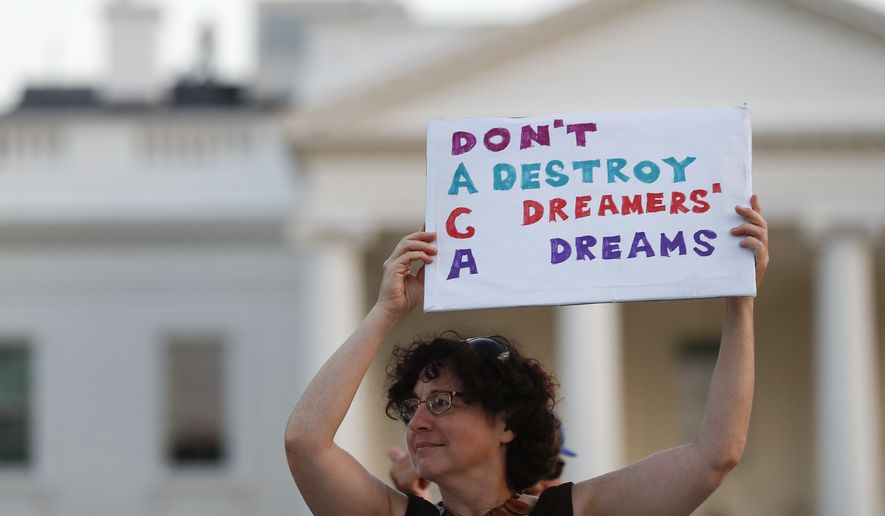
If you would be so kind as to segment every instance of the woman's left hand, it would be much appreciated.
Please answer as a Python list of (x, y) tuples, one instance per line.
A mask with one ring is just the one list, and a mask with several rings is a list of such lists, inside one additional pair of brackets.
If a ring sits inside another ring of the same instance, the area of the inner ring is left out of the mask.
[(735, 211), (744, 218), (745, 222), (731, 229), (731, 234), (735, 236), (746, 236), (738, 243), (741, 247), (753, 250), (756, 264), (756, 284), (758, 289), (769, 262), (768, 233), (767, 223), (762, 216), (758, 195), (754, 194), (751, 198), (751, 208), (736, 206)]

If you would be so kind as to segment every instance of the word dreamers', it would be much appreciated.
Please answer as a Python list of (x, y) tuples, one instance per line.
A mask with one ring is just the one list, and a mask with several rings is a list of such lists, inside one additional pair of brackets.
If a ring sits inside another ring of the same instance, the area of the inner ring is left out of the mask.
[[(686, 168), (697, 159), (690, 155), (681, 160), (671, 156), (661, 160), (663, 166), (652, 160), (643, 160), (631, 165), (626, 159), (620, 158), (596, 159), (571, 162), (571, 170), (567, 172), (565, 164), (559, 160), (551, 160), (543, 164), (539, 162), (519, 164), (519, 173), (515, 165), (508, 163), (497, 163), (492, 168), (492, 188), (497, 191), (510, 191), (518, 183), (521, 190), (541, 189), (542, 183), (554, 188), (566, 186), (572, 179), (571, 173), (579, 177), (582, 183), (594, 183), (595, 172), (604, 173), (606, 183), (626, 183), (631, 180), (631, 176), (642, 183), (649, 184), (659, 181), (667, 167), (672, 173), (672, 183), (686, 182)], [(463, 162), (458, 165), (453, 175), (448, 195), (457, 196), (464, 188), (470, 195), (478, 192), (473, 178)], [(544, 180), (540, 179), (543, 170)]]
[[(544, 125), (523, 125), (520, 131), (519, 144), (519, 149), (526, 149), (536, 144), (540, 146), (550, 146), (550, 125)], [(487, 150), (494, 152), (501, 152), (510, 146), (512, 138), (510, 130), (504, 127), (496, 127), (486, 131), (482, 138), (483, 144)], [(565, 124), (562, 119), (554, 119), (553, 128), (564, 128), (567, 134), (573, 134), (576, 146), (585, 147), (587, 143), (587, 133), (596, 132), (598, 126), (594, 123), (585, 123)], [(467, 131), (457, 131), (452, 134), (452, 142), (451, 155), (457, 155), (467, 153), (477, 145), (477, 136)]]
[[(646, 213), (668, 213), (672, 215), (687, 213), (706, 213), (710, 208), (710, 203), (704, 200), (708, 194), (707, 189), (695, 189), (688, 194), (678, 191), (671, 191), (668, 198), (664, 192), (649, 192), (644, 194), (626, 195), (617, 196), (610, 194), (603, 194), (595, 208), (593, 195), (576, 196), (572, 208), (568, 208), (568, 200), (561, 198), (551, 198), (546, 205), (531, 199), (523, 200), (523, 226), (535, 224), (545, 218), (545, 211), (548, 215), (548, 223), (569, 220), (570, 215), (577, 219), (596, 215), (602, 217), (610, 215), (640, 215)], [(445, 226), (447, 236), (457, 239), (467, 239), (475, 236), (476, 230), (474, 226), (466, 226), (463, 231), (459, 230), (457, 224), (458, 217), (472, 213), (471, 209), (461, 206), (453, 209), (447, 218)], [(712, 193), (721, 193), (721, 185), (715, 182), (712, 186)]]
[[(710, 208), (710, 203), (704, 200), (709, 192), (705, 189), (696, 189), (687, 194), (680, 191), (672, 191), (668, 195), (663, 192), (648, 192), (644, 194), (620, 195), (605, 194), (599, 197), (598, 203), (594, 204), (594, 198), (591, 194), (574, 197), (573, 207), (569, 209), (569, 202), (565, 199), (557, 197), (549, 200), (547, 206), (531, 198), (523, 201), (523, 225), (530, 225), (544, 219), (546, 207), (549, 222), (569, 220), (571, 213), (576, 220), (596, 214), (601, 217), (609, 215), (640, 215), (646, 213), (668, 213), (672, 215), (687, 213), (706, 213)], [(713, 183), (712, 193), (721, 193), (721, 183)], [(463, 213), (455, 209), (450, 216), (450, 220)]]

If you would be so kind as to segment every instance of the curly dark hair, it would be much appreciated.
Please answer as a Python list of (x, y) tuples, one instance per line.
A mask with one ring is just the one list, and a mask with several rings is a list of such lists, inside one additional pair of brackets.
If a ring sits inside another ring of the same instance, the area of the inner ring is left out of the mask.
[(514, 440), (508, 444), (506, 452), (506, 479), (509, 487), (515, 492), (519, 492), (548, 477), (555, 468), (559, 459), (560, 444), (559, 421), (554, 414), (556, 382), (552, 376), (545, 372), (537, 360), (524, 357), (513, 343), (500, 336), (492, 337), (509, 348), (509, 357), (499, 359), (496, 353), (470, 344), (453, 331), (448, 331), (437, 337), (425, 340), (417, 340), (408, 345), (395, 348), (387, 369), (387, 416), (400, 420), (399, 404), (412, 396), (418, 380), (428, 381), (438, 376), (440, 368), (447, 367), (462, 381), (465, 402), (478, 402), (489, 415), (505, 413), (507, 426), (515, 435)]

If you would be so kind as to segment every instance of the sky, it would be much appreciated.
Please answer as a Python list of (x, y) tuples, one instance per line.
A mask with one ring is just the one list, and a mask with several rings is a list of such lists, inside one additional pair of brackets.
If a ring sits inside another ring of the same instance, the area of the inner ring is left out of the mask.
[[(24, 85), (37, 83), (94, 84), (100, 80), (105, 61), (103, 9), (109, 0), (0, 0), (0, 106), (0, 110), (5, 110), (17, 100)], [(230, 79), (248, 78), (253, 70), (254, 42), (253, 0), (139, 0), (135, 3), (160, 6), (162, 12), (159, 65), (165, 74), (178, 75), (190, 69), (196, 59), (197, 36), (200, 27), (208, 23), (215, 28), (217, 49), (216, 66), (220, 75)], [(398, 0), (420, 23), (467, 24), (524, 22), (576, 2), (570, 0)]]
[[(105, 60), (103, 10), (108, 0), (0, 0), (0, 112), (16, 102), (24, 84), (52, 83), (57, 84), (94, 84), (100, 82)], [(253, 0), (140, 0), (136, 2), (157, 5), (162, 11), (159, 65), (166, 76), (177, 76), (189, 70), (196, 61), (197, 37), (200, 27), (208, 23), (215, 28), (217, 47), (216, 67), (222, 77), (235, 80), (249, 78), (253, 69), (254, 43)], [(523, 23), (581, 0), (398, 0), (421, 23), (444, 24)], [(885, 0), (852, 0), (884, 9)]]

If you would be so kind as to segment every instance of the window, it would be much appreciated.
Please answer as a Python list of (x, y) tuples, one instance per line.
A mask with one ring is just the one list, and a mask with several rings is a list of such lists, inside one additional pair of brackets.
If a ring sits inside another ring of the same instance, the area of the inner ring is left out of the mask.
[(686, 340), (678, 349), (677, 366), (679, 397), (681, 412), (680, 420), (681, 424), (680, 431), (683, 440), (691, 441), (696, 438), (703, 416), (710, 382), (719, 351), (719, 338), (715, 337)]
[(0, 341), (0, 466), (20, 466), (28, 464), (31, 459), (31, 372), (30, 367), (31, 355), (26, 343), (20, 340)]
[(166, 349), (166, 412), (167, 430), (166, 453), (168, 462), (174, 466), (217, 466), (223, 464), (227, 454), (225, 439), (225, 354), (221, 339), (211, 336), (180, 336), (169, 339)]

